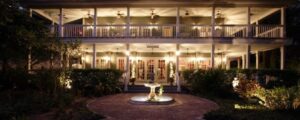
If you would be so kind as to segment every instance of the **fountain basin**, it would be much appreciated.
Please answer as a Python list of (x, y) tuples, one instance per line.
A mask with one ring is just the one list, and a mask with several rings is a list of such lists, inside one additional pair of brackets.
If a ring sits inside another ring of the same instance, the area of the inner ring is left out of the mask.
[(130, 103), (134, 104), (138, 104), (153, 105), (166, 105), (174, 103), (175, 101), (172, 97), (168, 96), (157, 96), (157, 100), (149, 100), (148, 96), (144, 95), (146, 96), (141, 95), (139, 96), (135, 96), (130, 99)]

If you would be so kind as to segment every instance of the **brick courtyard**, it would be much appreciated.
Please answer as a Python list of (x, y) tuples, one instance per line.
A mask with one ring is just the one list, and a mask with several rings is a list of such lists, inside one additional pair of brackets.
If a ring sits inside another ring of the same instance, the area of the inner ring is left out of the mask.
[(92, 111), (98, 114), (103, 115), (107, 117), (107, 119), (114, 120), (132, 120), (136, 119), (151, 120), (164, 120), (168, 119), (185, 120), (201, 120), (204, 114), (209, 111), (214, 110), (218, 108), (217, 104), (209, 100), (202, 98), (190, 95), (184, 94), (164, 94), (175, 98), (176, 102), (172, 104), (168, 105), (136, 105), (129, 103), (129, 99), (133, 96), (138, 95), (146, 95), (146, 93), (124, 93), (115, 95), (107, 96), (95, 99), (88, 102), (87, 107)]

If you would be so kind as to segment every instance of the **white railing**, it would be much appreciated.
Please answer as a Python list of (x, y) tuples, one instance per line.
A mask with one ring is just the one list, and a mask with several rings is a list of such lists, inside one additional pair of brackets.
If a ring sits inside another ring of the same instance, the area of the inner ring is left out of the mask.
[(96, 35), (94, 36), (99, 37), (104, 37), (102, 38), (111, 37), (111, 38), (118, 37), (126, 37), (126, 25), (97, 25), (96, 28)]
[(188, 38), (203, 37), (212, 37), (212, 29), (211, 31), (212, 27), (209, 25), (181, 25), (179, 29), (180, 30), (179, 35), (181, 37)]
[(215, 32), (214, 37), (235, 37), (242, 38), (247, 37), (248, 27), (247, 25), (221, 25), (219, 26), (215, 26)]
[(280, 25), (256, 25), (252, 26), (252, 29), (253, 37), (260, 38), (282, 38), (283, 36), (283, 29), (284, 27)]
[(176, 25), (132, 25), (131, 24), (130, 29), (129, 37), (138, 38), (168, 38), (172, 38), (176, 37)]
[(126, 25), (99, 25), (95, 26), (91, 25), (64, 25), (60, 28), (61, 27), (57, 26), (50, 26), (50, 30), (54, 35), (56, 37), (87, 37), (110, 38), (177, 38), (175, 37), (184, 38), (198, 38), (219, 37), (230, 38), (234, 37), (241, 38), (283, 38), (284, 27), (281, 25), (250, 25), (252, 26), (244, 25), (218, 25), (214, 26), (214, 28), (210, 25), (181, 25), (177, 27), (176, 25), (130, 25), (128, 33), (127, 30), (128, 30)]
[(62, 32), (63, 37), (93, 37), (93, 26), (91, 25), (64, 25), (63, 27), (62, 25), (62, 29), (63, 33)]

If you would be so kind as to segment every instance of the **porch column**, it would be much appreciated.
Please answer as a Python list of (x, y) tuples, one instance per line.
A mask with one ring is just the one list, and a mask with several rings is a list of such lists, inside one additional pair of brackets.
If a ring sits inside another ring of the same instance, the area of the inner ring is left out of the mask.
[(124, 91), (128, 91), (128, 84), (130, 77), (130, 45), (128, 44), (126, 44), (126, 53), (125, 51), (126, 59), (126, 75), (124, 83)]
[(59, 11), (59, 26), (58, 30), (59, 34), (58, 32), (59, 36), (59, 37), (63, 37), (63, 25), (62, 27), (63, 23), (63, 8), (60, 8)]
[(64, 66), (64, 52), (62, 50), (60, 53), (60, 67), (63, 68)]
[(259, 69), (259, 55), (260, 55), (258, 50), (257, 52), (256, 50), (256, 69)]
[(246, 64), (245, 59), (245, 55), (243, 53), (242, 58), (242, 69), (245, 69), (245, 62)]
[(212, 15), (211, 22), (212, 26), (211, 31), (211, 36), (214, 37), (215, 35), (215, 8), (213, 5), (212, 10)]
[(214, 58), (215, 52), (215, 46), (216, 45), (212, 44), (211, 49), (211, 58), (210, 67), (213, 69), (215, 65), (214, 66), (215, 62)]
[(97, 55), (96, 48), (96, 44), (94, 42), (93, 46), (92, 50), (93, 48), (93, 53), (92, 64), (92, 68), (95, 69), (96, 67), (96, 53)]
[(249, 69), (250, 67), (250, 56), (251, 52), (250, 54), (251, 48), (251, 46), (249, 45), (247, 45), (246, 50), (246, 65), (245, 63), (246, 67), (245, 65), (246, 69)]
[(284, 38), (285, 38), (286, 35), (285, 30), (286, 32), (285, 27), (286, 29), (285, 22), (285, 9), (283, 6), (281, 9), (281, 26), (282, 24), (281, 33), (281, 37)]
[(237, 68), (240, 69), (241, 67), (241, 63), (240, 58), (237, 58)]
[(176, 56), (176, 78), (177, 88), (177, 92), (180, 92), (181, 90), (179, 74), (179, 62), (180, 50), (180, 46), (178, 43), (176, 46), (176, 53), (177, 51)]
[(94, 22), (93, 25), (94, 23), (93, 28), (93, 37), (97, 37), (97, 8), (94, 8), (94, 17), (93, 15), (94, 19)]
[[(27, 67), (28, 71), (31, 71), (32, 66), (31, 62), (32, 64), (32, 59), (31, 48), (32, 50), (31, 46), (29, 46), (28, 50), (28, 54), (27, 58), (28, 56), (27, 60), (28, 59), (27, 63), (28, 61), (27, 65), (28, 63)], [(30, 11), (29, 16), (32, 17), (32, 9), (30, 9)]]
[(70, 68), (70, 64), (69, 66), (70, 62), (69, 60), (70, 58), (69, 53), (67, 53), (66, 56), (66, 68), (69, 69)]
[(255, 37), (258, 37), (259, 31), (259, 26), (258, 28), (259, 22), (257, 20), (255, 23), (256, 27), (255, 25)]
[(176, 37), (179, 37), (180, 33), (180, 8), (178, 7), (175, 9), (177, 10), (176, 23)]
[(283, 70), (285, 65), (285, 50), (284, 46), (281, 46), (280, 49), (280, 69)]
[(231, 59), (230, 61), (229, 57), (226, 56), (226, 70), (229, 70), (230, 69), (230, 65)]
[(130, 7), (127, 7), (127, 14), (126, 27), (126, 36), (128, 37), (132, 36), (130, 34)]
[(248, 28), (247, 37), (253, 37), (252, 32), (251, 19), (251, 7), (247, 7), (247, 24)]

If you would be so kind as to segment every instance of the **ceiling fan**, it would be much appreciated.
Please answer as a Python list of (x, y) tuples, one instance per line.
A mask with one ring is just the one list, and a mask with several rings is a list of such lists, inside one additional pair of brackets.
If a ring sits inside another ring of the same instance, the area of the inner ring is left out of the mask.
[(150, 15), (151, 19), (155, 19), (153, 18), (157, 17), (159, 16), (155, 13), (154, 14), (154, 9), (151, 9), (151, 14)]
[(188, 10), (186, 10), (185, 15), (185, 16), (189, 16), (190, 14)]
[(87, 23), (92, 24), (93, 22), (93, 15), (90, 14), (90, 12), (89, 10), (87, 14), (86, 21)]
[(117, 18), (120, 18), (124, 16), (124, 13), (121, 13), (119, 10), (117, 13)]
[(221, 10), (217, 10), (215, 21), (217, 24), (222, 24), (224, 17), (224, 16), (221, 12)]

